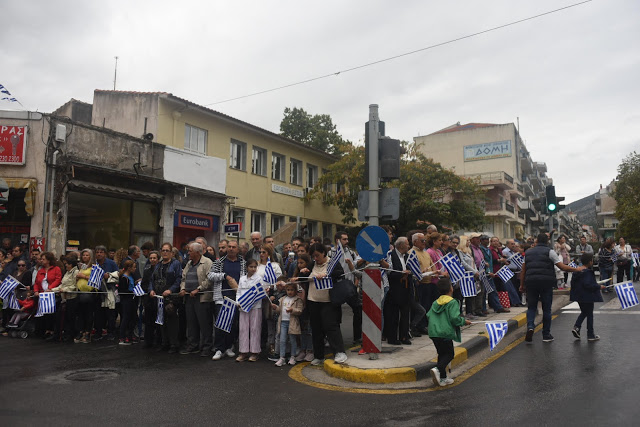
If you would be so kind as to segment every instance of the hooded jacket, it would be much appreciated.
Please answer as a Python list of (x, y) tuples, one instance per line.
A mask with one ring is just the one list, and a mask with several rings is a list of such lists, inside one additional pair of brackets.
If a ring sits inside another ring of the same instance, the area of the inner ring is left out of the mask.
[(427, 315), (429, 320), (428, 325), (428, 334), (430, 338), (441, 338), (453, 340), (457, 342), (461, 342), (461, 337), (460, 326), (465, 325), (465, 318), (460, 315), (460, 307), (458, 301), (447, 295), (441, 295), (433, 304)]
[(601, 287), (596, 280), (594, 272), (590, 269), (586, 269), (581, 272), (573, 273), (571, 282), (570, 299), (571, 301), (582, 302), (603, 302), (603, 298), (600, 291)]

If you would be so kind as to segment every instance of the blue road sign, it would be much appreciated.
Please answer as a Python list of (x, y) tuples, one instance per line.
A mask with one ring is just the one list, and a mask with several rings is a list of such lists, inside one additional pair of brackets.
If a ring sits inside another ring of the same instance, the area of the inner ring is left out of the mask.
[(389, 248), (389, 238), (385, 230), (378, 226), (366, 226), (358, 235), (356, 241), (356, 248), (360, 257), (369, 262), (377, 262), (384, 258)]
[(227, 233), (237, 233), (241, 231), (241, 223), (229, 223), (224, 226), (224, 231)]

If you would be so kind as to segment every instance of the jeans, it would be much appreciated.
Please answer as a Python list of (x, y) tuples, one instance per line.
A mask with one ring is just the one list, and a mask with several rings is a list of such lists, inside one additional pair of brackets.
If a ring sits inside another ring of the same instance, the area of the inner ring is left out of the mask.
[(417, 328), (420, 323), (421, 325), (426, 317), (426, 311), (424, 307), (418, 302), (412, 299), (411, 304), (411, 310), (413, 315), (411, 320), (410, 329), (412, 330)]
[(349, 298), (346, 302), (351, 308), (353, 313), (352, 323), (353, 331), (353, 337), (354, 341), (358, 341), (362, 339), (362, 297), (359, 291), (353, 297)]
[(505, 289), (508, 293), (511, 305), (513, 306), (521, 304), (521, 300), (520, 297), (517, 292), (513, 282), (510, 280), (505, 283), (504, 284)]
[(576, 321), (574, 326), (579, 330), (585, 318), (587, 319), (587, 328), (588, 336), (590, 337), (594, 336), (593, 318), (594, 304), (593, 302), (578, 302), (581, 312)]
[(452, 340), (443, 338), (433, 337), (432, 340), (437, 351), (438, 357), (437, 363), (437, 367), (440, 373), (440, 378), (447, 378), (446, 369), (447, 365), (453, 360), (454, 356), (454, 348)]
[(527, 283), (526, 286), (528, 307), (527, 314), (527, 329), (534, 329), (537, 310), (538, 301), (542, 302), (543, 318), (543, 337), (550, 335), (551, 321), (551, 311), (553, 296), (553, 283)]
[(122, 295), (120, 303), (121, 307), (120, 332), (119, 337), (121, 339), (129, 338), (130, 340), (133, 336), (133, 324), (132, 319), (134, 319), (136, 314), (136, 301), (134, 298)]
[(617, 268), (617, 278), (616, 282), (619, 283), (623, 282), (626, 273), (626, 275), (627, 280), (632, 280), (631, 271), (630, 273), (631, 264), (632, 263), (628, 262), (626, 264), (622, 266), (618, 265)]
[(488, 302), (491, 308), (493, 308), (496, 312), (503, 309), (498, 296), (497, 291), (496, 291), (489, 293), (487, 296)]
[(280, 358), (284, 358), (286, 353), (286, 349), (287, 337), (289, 337), (290, 344), (291, 348), (291, 357), (293, 357), (297, 354), (296, 335), (292, 335), (288, 334), (290, 321), (281, 320), (280, 329)]

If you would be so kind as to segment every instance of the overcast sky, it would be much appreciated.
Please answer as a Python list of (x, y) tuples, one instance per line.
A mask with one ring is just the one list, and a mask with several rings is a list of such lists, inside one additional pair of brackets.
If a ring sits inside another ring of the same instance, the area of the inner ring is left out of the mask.
[[(114, 56), (119, 56), (117, 90), (165, 91), (278, 133), (284, 107), (301, 107), (311, 114), (329, 113), (343, 137), (361, 143), (369, 104), (377, 102), (389, 136), (407, 140), (436, 131), (457, 122), (514, 123), (519, 116), (522, 135), (534, 161), (546, 162), (558, 195), (565, 195), (569, 202), (586, 196), (612, 180), (623, 157), (640, 147), (640, 2), (636, 0), (598, 0), (509, 27), (355, 71), (274, 92), (220, 104), (216, 102), (331, 73), (447, 41), (569, 5), (580, 0), (348, 1), (104, 1), (41, 1), (3, 0), (0, 30), (1, 82), (28, 110), (50, 112), (72, 98), (91, 103), (94, 89), (113, 89)], [(16, 109), (19, 105), (0, 101), (0, 109)]]

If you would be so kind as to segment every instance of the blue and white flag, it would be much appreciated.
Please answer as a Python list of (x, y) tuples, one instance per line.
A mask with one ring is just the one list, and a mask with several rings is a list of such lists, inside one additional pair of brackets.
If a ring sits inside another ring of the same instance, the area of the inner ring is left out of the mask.
[(463, 276), (465, 271), (455, 255), (453, 253), (449, 253), (439, 260), (445, 267), (449, 273), (449, 276), (452, 283), (456, 283), (461, 280)]
[(572, 261), (572, 262), (569, 263), (569, 267), (576, 268), (578, 267), (576, 263)]
[(215, 328), (219, 329), (225, 332), (230, 333), (232, 328), (235, 314), (237, 307), (236, 302), (225, 296), (222, 306), (215, 323)]
[(255, 303), (255, 300), (257, 295), (257, 291), (254, 285), (248, 289), (237, 299), (237, 303), (240, 305), (241, 309), (245, 312), (249, 312)]
[(38, 308), (35, 317), (40, 317), (46, 314), (54, 314), (56, 307), (55, 292), (40, 292), (38, 300)]
[(13, 277), (9, 275), (4, 280), (0, 286), (0, 298), (3, 300), (9, 298), (9, 295), (13, 294), (15, 289), (20, 283), (20, 282)]
[(104, 276), (104, 271), (99, 265), (95, 264), (94, 264), (91, 271), (89, 280), (88, 281), (88, 285), (93, 288), (99, 290), (101, 286), (102, 280)]
[(313, 277), (314, 284), (316, 288), (316, 289), (321, 290), (333, 289), (333, 282), (332, 278), (327, 276), (328, 277), (321, 278)]
[(269, 259), (266, 266), (265, 271), (263, 278), (263, 280), (271, 285), (275, 284), (277, 281), (277, 277), (274, 269), (270, 260), (271, 259)]
[(21, 307), (20, 306), (14, 292), (13, 291), (10, 295), (9, 293), (8, 302), (8, 307), (11, 309), (16, 310), (20, 310)]
[[(341, 263), (344, 258), (344, 251), (340, 241), (338, 241), (335, 252), (334, 256), (330, 258), (326, 273), (328, 277), (329, 276), (330, 276), (338, 263), (342, 264)], [(347, 273), (347, 271), (344, 272)]]
[(514, 278), (514, 273), (506, 266), (504, 266), (496, 273), (504, 283), (508, 282), (513, 276)]
[(633, 263), (634, 261), (634, 267), (636, 268), (640, 268), (640, 253), (632, 253)]
[(482, 271), (480, 271), (480, 278), (486, 292), (488, 294), (495, 291), (495, 289), (489, 277), (486, 272)]
[(524, 263), (524, 257), (519, 253), (515, 253), (515, 254), (508, 258), (508, 260), (512, 265), (516, 266), (517, 270), (521, 270)]
[(490, 350), (492, 351), (501, 340), (506, 334), (508, 330), (508, 324), (505, 320), (505, 322), (488, 322), (484, 325), (486, 325), (487, 332), (489, 336)]
[(163, 325), (164, 323), (164, 298), (160, 296), (156, 296), (157, 300), (157, 317), (155, 323), (159, 325)]
[(422, 271), (416, 252), (412, 249), (409, 253), (406, 263), (407, 267), (418, 280), (422, 280)]
[(624, 310), (631, 307), (635, 306), (639, 304), (638, 298), (634, 288), (633, 284), (630, 280), (629, 282), (619, 283), (614, 286), (617, 296), (621, 304), (621, 308)]
[(145, 293), (143, 289), (142, 288), (141, 283), (137, 283), (134, 287), (133, 290), (133, 294), (134, 292), (135, 296), (143, 296)]
[(476, 296), (477, 294), (474, 277), (474, 272), (466, 271), (463, 276), (460, 282), (460, 289), (463, 297), (467, 298)]
[(612, 262), (616, 262), (617, 260), (617, 254), (614, 248), (610, 257), (610, 258)]

